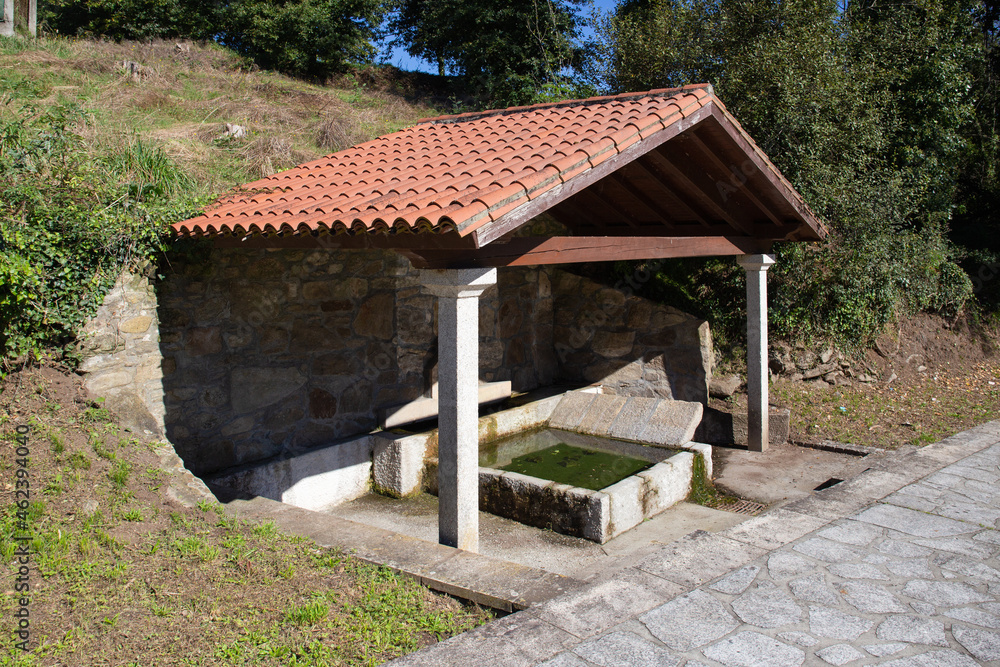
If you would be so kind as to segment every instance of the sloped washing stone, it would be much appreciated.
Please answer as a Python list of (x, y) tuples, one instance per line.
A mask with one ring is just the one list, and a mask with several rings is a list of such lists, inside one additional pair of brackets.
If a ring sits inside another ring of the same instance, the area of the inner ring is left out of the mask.
[(584, 642), (575, 648), (574, 652), (588, 661), (602, 667), (618, 667), (625, 665), (632, 667), (676, 667), (682, 661), (669, 651), (631, 632), (613, 632)]
[(659, 401), (659, 399), (635, 397), (629, 397), (620, 411), (610, 430), (610, 437), (618, 439), (631, 440), (638, 440), (639, 436), (645, 428)]
[(744, 631), (710, 646), (702, 652), (708, 657), (730, 667), (797, 667), (805, 662), (805, 654), (802, 650), (753, 631)]
[(663, 400), (657, 405), (649, 419), (646, 427), (639, 436), (638, 440), (644, 443), (666, 445), (681, 445), (692, 440), (703, 413), (703, 407), (702, 403)]
[(612, 426), (626, 402), (626, 397), (611, 395), (596, 395), (594, 400), (588, 408), (580, 423), (575, 430), (582, 433), (603, 437), (607, 437)]
[(557, 405), (549, 419), (549, 427), (554, 428), (574, 431), (582, 420), (591, 404), (598, 395), (593, 393), (575, 391), (566, 393)]
[(738, 626), (738, 622), (717, 599), (699, 589), (668, 602), (646, 613), (639, 618), (654, 636), (672, 649), (683, 652), (697, 648), (723, 636), (730, 632)]

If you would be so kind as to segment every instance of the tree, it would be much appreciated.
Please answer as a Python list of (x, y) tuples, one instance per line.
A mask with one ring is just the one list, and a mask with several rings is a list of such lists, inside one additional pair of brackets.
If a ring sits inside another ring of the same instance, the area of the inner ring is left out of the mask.
[(589, 0), (515, 0), (499, 3), (482, 0), (400, 0), (388, 28), (410, 55), (437, 63), (440, 75), (448, 72), (461, 76), (468, 91), (484, 102), (500, 106), (529, 103), (544, 95), (546, 89), (570, 90), (569, 70), (582, 64), (586, 49), (580, 42), (583, 20), (577, 11)]
[[(595, 72), (601, 85), (615, 92), (704, 82), (714, 83), (718, 95), (832, 230), (831, 240), (815, 249), (793, 244), (776, 249), (782, 261), (773, 269), (772, 325), (781, 333), (800, 336), (827, 335), (849, 344), (869, 341), (888, 322), (904, 312), (920, 309), (958, 310), (971, 295), (970, 283), (955, 263), (959, 255), (947, 238), (948, 223), (955, 205), (957, 176), (969, 149), (964, 137), (974, 116), (970, 69), (982, 54), (972, 26), (974, 0), (916, 0), (908, 3), (880, 0), (841, 4), (835, 0), (628, 0), (600, 23), (604, 58)], [(738, 273), (719, 272), (702, 261), (689, 279), (738, 280)], [(727, 324), (735, 333), (740, 324), (730, 319)]]

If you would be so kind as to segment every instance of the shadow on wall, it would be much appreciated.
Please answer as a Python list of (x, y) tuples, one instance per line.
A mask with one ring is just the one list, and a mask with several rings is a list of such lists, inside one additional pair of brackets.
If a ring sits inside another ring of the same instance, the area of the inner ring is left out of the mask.
[[(350, 468), (350, 479), (368, 476), (359, 469), (371, 458), (369, 450), (348, 445), (376, 428), (379, 410), (426, 396), (432, 383), (436, 358), (435, 301), (419, 287), (419, 273), (401, 256), (385, 251), (219, 250), (203, 243), (171, 256), (169, 272), (155, 288), (145, 275), (124, 275), (85, 330), (81, 350), (86, 387), (119, 413), (126, 425), (159, 437), (165, 434), (192, 473), (204, 476), (223, 471), (239, 473), (264, 461), (277, 462), (322, 450), (323, 456), (302, 458), (259, 483), (275, 498), (313, 476)], [(706, 322), (559, 270), (508, 268), (498, 271), (498, 285), (480, 300), (480, 379), (485, 382), (511, 381), (515, 393), (558, 383), (574, 385), (603, 384), (608, 393), (706, 402), (712, 356), (711, 339)]]
[[(428, 390), (435, 360), (436, 302), (420, 288), (419, 274), (404, 257), (384, 251), (205, 249), (171, 261), (174, 269), (160, 286), (158, 297), (166, 434), (189, 468), (200, 475), (271, 459), (296, 456), (374, 430), (379, 410), (419, 398)], [(481, 302), (481, 377), (484, 381), (513, 380), (520, 391), (551, 383), (554, 367), (533, 363), (538, 345), (536, 321), (539, 311), (538, 270), (511, 271)], [(497, 310), (509, 313), (516, 325), (497, 326)]]

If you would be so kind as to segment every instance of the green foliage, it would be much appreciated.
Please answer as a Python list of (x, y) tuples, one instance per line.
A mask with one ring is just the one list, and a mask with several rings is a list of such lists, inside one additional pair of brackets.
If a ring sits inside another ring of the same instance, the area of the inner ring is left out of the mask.
[(42, 5), (42, 18), (51, 29), (67, 35), (88, 34), (116, 39), (185, 38), (216, 41), (247, 57), (260, 67), (300, 76), (323, 77), (346, 70), (348, 63), (370, 61), (375, 52), (372, 43), (383, 17), (384, 4), (381, 0), (50, 0)]
[[(919, 0), (913, 3), (873, 1), (844, 8), (831, 0), (629, 0), (599, 23), (604, 56), (591, 75), (603, 86), (617, 92), (707, 82), (830, 228), (830, 239), (816, 247), (778, 246), (779, 263), (771, 271), (772, 323), (780, 334), (799, 337), (829, 336), (848, 346), (869, 343), (894, 318), (917, 309), (957, 313), (972, 295), (972, 284), (956, 263), (962, 255), (948, 239), (948, 226), (956, 204), (960, 170), (970, 151), (967, 133), (977, 117), (971, 74), (984, 53), (973, 26), (974, 0)], [(667, 265), (661, 283), (678, 285), (704, 300), (696, 310), (737, 339), (743, 326), (725, 306), (741, 285), (737, 272), (721, 271), (711, 262), (677, 264), (694, 272), (685, 277)]]
[(20, 101), (7, 99), (8, 114), (0, 119), (0, 255), (0, 351), (7, 360), (41, 358), (48, 346), (68, 355), (77, 330), (93, 313), (122, 270), (156, 258), (163, 246), (167, 224), (193, 213), (196, 204), (186, 192), (191, 181), (176, 169), (161, 149), (134, 136), (121, 137), (118, 145), (88, 146), (77, 132), (88, 118), (82, 109), (73, 105), (53, 105), (42, 111)]
[(576, 90), (566, 71), (582, 64), (587, 49), (579, 43), (583, 21), (577, 12), (584, 0), (520, 0), (502, 3), (468, 0), (402, 0), (390, 23), (390, 29), (411, 55), (436, 63), (442, 76), (448, 71), (463, 78), (466, 90), (483, 103), (495, 106), (504, 106), (571, 97)]
[(373, 39), (383, 17), (383, 3), (379, 0), (239, 0), (227, 4), (217, 17), (221, 32), (217, 39), (225, 45), (250, 58), (261, 67), (304, 76), (321, 77), (347, 70), (349, 62), (368, 62), (374, 54)]

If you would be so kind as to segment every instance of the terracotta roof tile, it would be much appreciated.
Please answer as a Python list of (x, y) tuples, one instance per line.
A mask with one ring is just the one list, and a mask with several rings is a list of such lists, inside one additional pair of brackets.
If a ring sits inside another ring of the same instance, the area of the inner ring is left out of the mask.
[(334, 232), (446, 231), (457, 229), (462, 236), (528, 203), (550, 189), (581, 174), (706, 105), (719, 104), (708, 86), (684, 87), (426, 119), (409, 128), (318, 159), (256, 182), (208, 207), (202, 216), (173, 226), (179, 234), (260, 233), (304, 229)]

